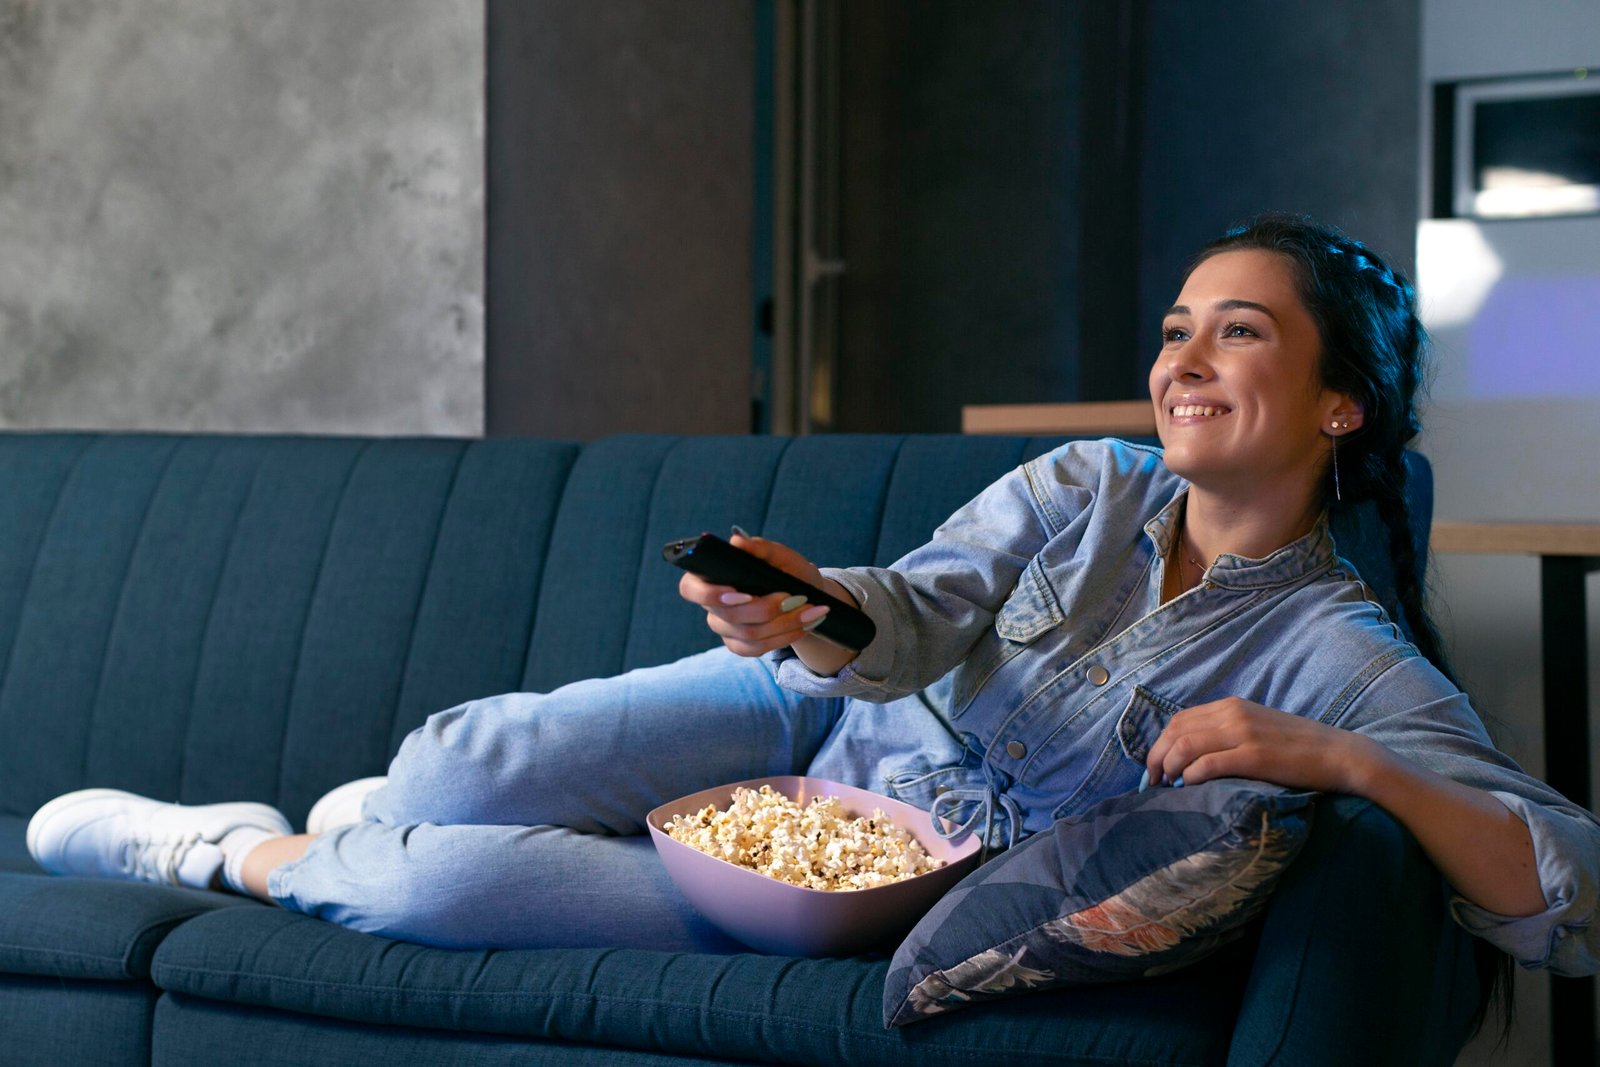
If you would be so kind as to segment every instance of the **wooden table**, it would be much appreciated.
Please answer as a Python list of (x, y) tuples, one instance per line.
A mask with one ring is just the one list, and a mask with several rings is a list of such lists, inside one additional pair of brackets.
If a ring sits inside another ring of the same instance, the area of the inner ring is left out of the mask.
[[(1593, 801), (1590, 779), (1589, 682), (1585, 575), (1600, 568), (1600, 524), (1438, 522), (1433, 525), (1430, 544), (1437, 553), (1537, 555), (1540, 560), (1541, 641), (1544, 694), (1543, 719), (1547, 783), (1570, 800), (1592, 811)], [(1575, 1064), (1596, 1063), (1595, 979), (1551, 977), (1552, 1063)]]

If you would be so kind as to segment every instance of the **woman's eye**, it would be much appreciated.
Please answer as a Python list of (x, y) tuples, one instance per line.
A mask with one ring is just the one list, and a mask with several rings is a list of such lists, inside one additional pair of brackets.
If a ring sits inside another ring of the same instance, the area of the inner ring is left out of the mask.
[(1187, 339), (1188, 335), (1186, 330), (1180, 327), (1168, 327), (1162, 330), (1162, 338), (1163, 342), (1168, 344)]
[(1224, 337), (1232, 337), (1255, 336), (1255, 331), (1248, 326), (1242, 323), (1231, 323), (1226, 326), (1223, 332)]

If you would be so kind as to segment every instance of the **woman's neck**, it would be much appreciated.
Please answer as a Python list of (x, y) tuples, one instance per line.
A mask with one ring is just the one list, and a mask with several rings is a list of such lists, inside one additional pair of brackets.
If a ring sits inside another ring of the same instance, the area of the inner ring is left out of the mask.
[(1247, 501), (1223, 496), (1191, 485), (1185, 506), (1182, 526), (1180, 552), (1208, 567), (1222, 554), (1229, 553), (1250, 559), (1262, 558), (1307, 534), (1314, 526), (1323, 509), (1314, 492), (1308, 489), (1299, 499), (1263, 499), (1258, 496)]

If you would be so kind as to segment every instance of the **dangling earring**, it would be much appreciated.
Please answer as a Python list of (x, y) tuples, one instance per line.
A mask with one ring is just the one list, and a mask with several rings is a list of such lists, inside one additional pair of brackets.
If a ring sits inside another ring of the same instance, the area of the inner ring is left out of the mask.
[[(1332, 442), (1332, 463), (1335, 488), (1336, 501), (1342, 502), (1342, 494), (1340, 484), (1338, 461), (1338, 435), (1330, 435)], [(1336, 420), (1332, 423), (1333, 429), (1341, 429), (1348, 424)]]

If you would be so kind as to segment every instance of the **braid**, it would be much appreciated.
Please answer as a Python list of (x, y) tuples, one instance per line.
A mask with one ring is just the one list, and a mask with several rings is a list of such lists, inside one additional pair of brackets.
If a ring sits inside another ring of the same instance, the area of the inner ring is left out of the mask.
[(1421, 653), (1459, 689), (1460, 682), (1448, 660), (1441, 637), (1426, 606), (1425, 562), (1417, 553), (1407, 494), (1408, 471), (1402, 454), (1398, 453), (1391, 458), (1383, 477), (1372, 481), (1372, 499), (1387, 529), (1394, 583), (1402, 624), (1409, 632), (1413, 642)]

